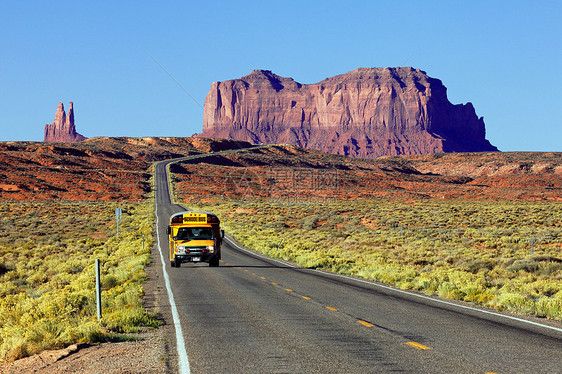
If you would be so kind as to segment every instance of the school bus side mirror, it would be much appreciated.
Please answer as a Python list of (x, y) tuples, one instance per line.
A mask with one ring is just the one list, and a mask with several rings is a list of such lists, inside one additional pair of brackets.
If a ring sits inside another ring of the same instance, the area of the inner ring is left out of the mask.
[(166, 232), (167, 235), (170, 235), (171, 233), (171, 228), (172, 227), (168, 226)]
[(225, 234), (225, 231), (223, 230), (221, 230), (221, 239), (223, 239)]

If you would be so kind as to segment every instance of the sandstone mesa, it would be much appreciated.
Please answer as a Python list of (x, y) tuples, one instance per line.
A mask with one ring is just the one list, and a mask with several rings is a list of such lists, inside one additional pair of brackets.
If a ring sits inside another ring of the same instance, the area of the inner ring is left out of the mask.
[(86, 137), (76, 132), (74, 120), (73, 102), (69, 103), (68, 117), (66, 114), (63, 103), (61, 101), (57, 107), (57, 111), (55, 115), (55, 119), (52, 124), (46, 124), (44, 131), (44, 142), (66, 142), (71, 143), (76, 142), (80, 142), (87, 139)]
[(440, 80), (429, 77), (425, 72), (409, 67), (394, 68), (362, 68), (312, 84), (300, 84), (291, 78), (281, 77), (267, 70), (256, 70), (239, 79), (213, 83), (205, 100), (202, 137), (228, 138), (258, 143), (287, 143), (331, 153), (361, 158), (376, 158), (384, 155), (419, 154), (446, 152), (466, 152), (499, 151), (485, 137), (485, 127), (483, 119), (478, 117), (472, 103), (453, 105), (447, 98), (446, 88)]

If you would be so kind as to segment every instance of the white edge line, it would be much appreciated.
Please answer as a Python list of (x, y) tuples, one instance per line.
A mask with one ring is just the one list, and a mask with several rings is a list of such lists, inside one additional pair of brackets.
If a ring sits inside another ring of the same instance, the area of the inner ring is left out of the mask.
[(190, 369), (189, 362), (184, 340), (178, 311), (174, 299), (169, 278), (166, 269), (165, 262), (160, 242), (158, 213), (158, 204), (156, 204), (156, 228), (158, 244), (158, 247), (162, 264), (163, 274), (168, 295), (175, 329), (176, 341), (178, 357), (179, 373), (184, 374), (190, 374)]
[[(485, 310), (463, 305), (454, 303), (439, 299), (434, 298), (427, 296), (409, 292), (404, 290), (383, 285), (360, 279), (358, 279), (348, 276), (339, 274), (335, 274), (329, 273), (330, 275), (334, 275), (343, 278), (367, 284), (401, 293), (436, 302), (444, 304), (455, 307), (466, 309), (473, 311), (509, 319), (524, 323), (530, 324), (544, 328), (551, 329), (555, 331), (562, 332), (562, 328), (559, 328), (527, 320), (520, 318), (502, 314)], [(314, 269), (314, 271), (319, 272), (324, 272), (319, 270)]]
[[(420, 298), (454, 307), (461, 308), (477, 312), (513, 320), (524, 323), (533, 325), (544, 328), (553, 330), (558, 332), (562, 332), (562, 328), (559, 328), (511, 316), (476, 308), (458, 304), (435, 298), (410, 292), (396, 288), (379, 284), (366, 280), (355, 278), (341, 274), (333, 273), (315, 269), (306, 269), (313, 271), (362, 283), (415, 297)], [(239, 249), (252, 255), (271, 261), (273, 261), (292, 268), (299, 268), (299, 267), (278, 260), (273, 258), (258, 254), (242, 247), (228, 238), (226, 238), (230, 243)]]
[(170, 204), (173, 204), (172, 194), (170, 182), (168, 178), (169, 167), (171, 167), (171, 164), (175, 163), (175, 161), (171, 161), (166, 163), (165, 164), (164, 169), (166, 177), (166, 181), (168, 192), (168, 193)]

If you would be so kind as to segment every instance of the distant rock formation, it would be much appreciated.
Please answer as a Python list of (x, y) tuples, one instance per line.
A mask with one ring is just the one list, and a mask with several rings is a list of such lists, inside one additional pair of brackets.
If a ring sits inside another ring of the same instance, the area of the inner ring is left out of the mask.
[(67, 142), (69, 143), (82, 141), (88, 139), (82, 135), (77, 133), (74, 122), (73, 102), (69, 102), (69, 111), (67, 116), (62, 102), (60, 102), (57, 107), (57, 111), (55, 115), (55, 119), (52, 124), (46, 124), (44, 131), (44, 142)]
[(478, 118), (471, 103), (454, 105), (448, 101), (445, 87), (440, 80), (428, 77), (424, 71), (407, 67), (395, 68), (362, 68), (312, 84), (301, 84), (290, 78), (280, 77), (267, 70), (257, 70), (239, 79), (213, 83), (205, 100), (202, 137), (228, 138), (258, 143), (287, 143), (332, 153), (361, 158), (375, 158), (383, 155), (422, 154), (442, 152), (461, 152), (498, 151), (485, 137), (485, 126), (482, 118)]

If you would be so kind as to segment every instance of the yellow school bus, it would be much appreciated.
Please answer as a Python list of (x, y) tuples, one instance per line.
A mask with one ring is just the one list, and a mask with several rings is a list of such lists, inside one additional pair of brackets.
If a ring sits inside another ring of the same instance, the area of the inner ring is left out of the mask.
[(221, 245), (224, 235), (224, 231), (220, 229), (220, 221), (216, 215), (208, 212), (201, 212), (186, 211), (171, 215), (167, 231), (169, 238), (169, 255), (172, 267), (180, 267), (182, 262), (206, 262), (212, 267), (217, 267), (221, 258)]

